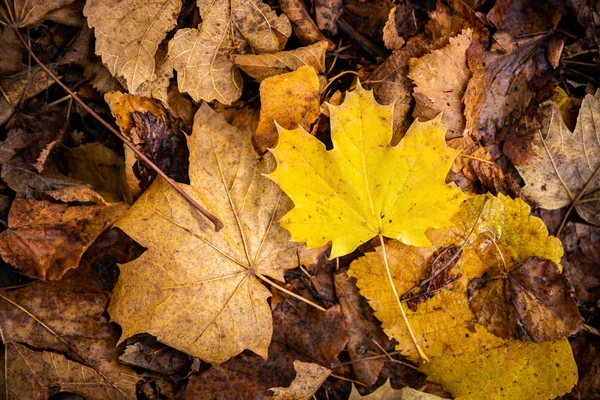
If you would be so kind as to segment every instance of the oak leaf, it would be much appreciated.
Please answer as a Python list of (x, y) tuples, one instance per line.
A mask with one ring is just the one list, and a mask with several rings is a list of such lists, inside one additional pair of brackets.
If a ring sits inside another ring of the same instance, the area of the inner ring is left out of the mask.
[(165, 344), (212, 363), (221, 363), (248, 348), (266, 359), (272, 332), (271, 312), (266, 300), (271, 294), (261, 283), (275, 279), (283, 282), (283, 270), (296, 267), (299, 253), (301, 261), (312, 255), (304, 252), (301, 245), (289, 242), (289, 234), (273, 222), (289, 209), (290, 202), (273, 183), (260, 174), (268, 172), (274, 163), (270, 156), (261, 160), (252, 148), (250, 129), (230, 126), (221, 115), (216, 113), (204, 103), (195, 116), (193, 133), (188, 143), (190, 151), (190, 184), (180, 186), (201, 205), (213, 210), (226, 226), (217, 234), (197, 213), (194, 209), (162, 180), (156, 180), (116, 225), (148, 250), (137, 259), (120, 267), (121, 272), (108, 309), (112, 319), (121, 325), (124, 339), (142, 331), (152, 334)]
[(284, 388), (282, 387), (271, 388), (272, 395), (265, 397), (265, 399), (273, 400), (277, 399), (282, 400), (307, 400), (311, 398), (331, 373), (331, 370), (314, 363), (307, 363), (296, 360), (293, 364), (296, 371), (296, 376), (289, 387)]
[[(530, 208), (520, 199), (513, 200), (505, 196), (494, 197), (489, 195), (475, 197), (463, 203), (459, 212), (453, 217), (454, 227), (436, 230), (428, 230), (427, 234), (433, 244), (434, 249), (411, 247), (396, 241), (387, 244), (387, 255), (395, 285), (401, 294), (420, 282), (436, 249), (458, 246), (463, 247), (454, 268), (462, 274), (461, 278), (437, 293), (418, 307), (417, 311), (406, 311), (419, 343), (430, 359), (430, 363), (420, 364), (420, 370), (428, 375), (429, 380), (441, 384), (458, 399), (484, 399), (497, 397), (539, 399), (553, 398), (569, 391), (577, 381), (577, 370), (567, 338), (538, 343), (498, 337), (476, 322), (477, 318), (468, 301), (467, 290), (470, 281), (481, 276), (489, 269), (505, 263), (507, 270), (533, 256), (543, 258), (559, 264), (563, 251), (560, 240), (549, 236), (546, 227), (540, 219), (530, 216)], [(418, 362), (419, 357), (395, 304), (396, 300), (390, 290), (382, 290), (390, 284), (381, 257), (382, 248), (378, 248), (376, 253), (369, 253), (351, 264), (348, 275), (356, 277), (360, 291), (369, 301), (387, 334), (399, 342), (398, 349), (411, 360)], [(544, 320), (550, 329), (561, 320), (548, 318)]]
[(600, 127), (596, 121), (600, 118), (600, 90), (594, 96), (586, 95), (582, 103), (575, 128), (572, 132), (567, 128), (556, 106), (552, 104), (547, 108), (543, 127), (535, 136), (532, 143), (534, 154), (525, 164), (515, 166), (527, 184), (523, 189), (524, 196), (541, 208), (553, 210), (575, 203), (575, 208), (581, 217), (593, 224), (600, 225), (600, 202), (598, 198), (600, 187), (600, 144), (598, 140), (600, 133)]
[(135, 0), (112, 0), (108, 2), (99, 0), (88, 0), (83, 11), (88, 21), (89, 26), (95, 28), (96, 44), (96, 51), (113, 76), (123, 78), (129, 91), (135, 94), (142, 85), (154, 81), (158, 78), (155, 57), (160, 44), (165, 38), (167, 34), (176, 24), (176, 19), (181, 7), (181, 0), (160, 0), (152, 2), (147, 2)]
[(397, 147), (391, 147), (393, 106), (382, 106), (375, 101), (372, 93), (359, 85), (354, 92), (348, 92), (342, 106), (330, 106), (333, 150), (327, 151), (324, 144), (300, 128), (295, 130), (279, 129), (279, 142), (272, 151), (278, 163), (277, 168), (270, 176), (294, 202), (296, 207), (280, 220), (280, 224), (292, 233), (292, 240), (307, 243), (309, 248), (320, 247), (332, 241), (330, 259), (347, 254), (377, 235), (395, 238), (411, 245), (429, 246), (430, 242), (425, 235), (425, 230), (431, 227), (445, 227), (451, 224), (450, 219), (466, 196), (459, 189), (444, 184), (445, 176), (458, 152), (447, 147), (444, 139), (445, 131), (439, 118), (428, 122), (415, 122)]
[(236, 55), (234, 59), (235, 64), (246, 73), (260, 82), (267, 78), (296, 70), (303, 66), (311, 66), (320, 74), (325, 73), (325, 56), (328, 44), (327, 41), (323, 40), (311, 45), (288, 51), (282, 51), (270, 54), (250, 54)]

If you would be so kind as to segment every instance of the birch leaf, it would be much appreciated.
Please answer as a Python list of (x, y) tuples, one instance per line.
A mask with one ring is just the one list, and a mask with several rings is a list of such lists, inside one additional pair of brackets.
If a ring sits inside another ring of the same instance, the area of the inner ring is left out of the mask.
[(361, 244), (380, 234), (412, 245), (430, 246), (424, 231), (428, 228), (450, 226), (450, 219), (466, 196), (458, 189), (445, 184), (444, 179), (454, 159), (459, 152), (446, 146), (444, 138), (446, 131), (439, 118), (428, 122), (415, 122), (397, 147), (391, 147), (393, 106), (382, 106), (375, 101), (371, 92), (365, 90), (359, 85), (355, 91), (347, 93), (345, 102), (339, 106), (330, 106), (333, 150), (327, 151), (324, 144), (301, 128), (294, 130), (279, 129), (279, 144), (272, 151), (278, 162), (277, 168), (270, 176), (294, 202), (296, 207), (280, 220), (280, 224), (292, 233), (292, 241), (307, 242), (309, 249), (333, 242), (331, 258), (349, 254)]
[(311, 255), (296, 243), (291, 243), (289, 234), (273, 222), (290, 208), (290, 202), (273, 183), (261, 175), (270, 171), (274, 163), (271, 157), (260, 159), (251, 145), (252, 131), (247, 127), (237, 128), (228, 124), (224, 118), (204, 103), (195, 116), (193, 133), (188, 143), (190, 150), (190, 185), (181, 185), (184, 190), (201, 205), (215, 213), (226, 226), (218, 233), (183, 199), (161, 179), (157, 179), (116, 225), (148, 250), (138, 259), (120, 266), (121, 272), (108, 309), (112, 319), (121, 325), (123, 332), (121, 340), (141, 332), (150, 333), (163, 343), (211, 363), (221, 363), (248, 348), (266, 359), (272, 333), (271, 310), (266, 300), (271, 294), (260, 282), (272, 279), (283, 281), (284, 270), (296, 267), (299, 260), (313, 261)]

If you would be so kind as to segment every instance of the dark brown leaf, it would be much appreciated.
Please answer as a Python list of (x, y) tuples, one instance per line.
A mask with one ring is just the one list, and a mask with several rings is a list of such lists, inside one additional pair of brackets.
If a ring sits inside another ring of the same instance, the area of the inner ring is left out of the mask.
[(128, 344), (123, 354), (119, 357), (119, 361), (125, 364), (140, 367), (151, 371), (169, 375), (173, 374), (179, 370), (188, 362), (189, 356), (185, 354), (156, 341), (156, 339), (149, 334), (137, 339), (130, 339)]
[(536, 342), (554, 340), (574, 334), (583, 327), (583, 322), (574, 300), (573, 289), (566, 276), (560, 272), (558, 265), (549, 260), (530, 256), (526, 261), (517, 264), (508, 272), (497, 266), (489, 270), (480, 278), (473, 279), (469, 284), (468, 293), (471, 306), (479, 322), (495, 335), (504, 338), (516, 337), (520, 340), (530, 340)]
[(333, 34), (337, 34), (337, 27), (336, 23), (338, 18), (342, 15), (342, 0), (315, 0), (314, 4), (315, 10), (316, 20), (318, 27), (322, 30), (328, 30)]
[(289, 19), (292, 24), (294, 32), (302, 44), (309, 45), (316, 43), (322, 40), (326, 40), (329, 44), (329, 50), (335, 49), (335, 45), (325, 37), (315, 24), (307, 10), (303, 0), (280, 0), (280, 5), (282, 10)]

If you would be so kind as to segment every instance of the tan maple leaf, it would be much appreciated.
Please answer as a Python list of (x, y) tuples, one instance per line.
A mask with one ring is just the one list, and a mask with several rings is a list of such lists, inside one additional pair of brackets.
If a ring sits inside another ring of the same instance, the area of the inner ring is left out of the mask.
[(266, 300), (271, 294), (261, 283), (275, 279), (283, 281), (283, 270), (295, 267), (300, 260), (319, 252), (305, 253), (301, 244), (289, 242), (290, 234), (274, 222), (292, 207), (290, 200), (263, 173), (269, 172), (275, 165), (272, 157), (259, 158), (251, 144), (252, 133), (246, 122), (241, 129), (228, 124), (223, 116), (213, 111), (207, 104), (203, 104), (195, 116), (194, 129), (188, 143), (190, 150), (190, 185), (181, 185), (198, 203), (214, 211), (226, 226), (218, 233), (198, 215), (196, 211), (162, 180), (157, 179), (116, 225), (148, 250), (139, 258), (120, 267), (121, 273), (109, 307), (111, 318), (122, 326), (124, 338), (143, 332), (153, 334), (163, 343), (212, 363), (221, 363), (248, 348), (265, 358), (272, 334), (271, 310)]
[(88, 20), (89, 26), (95, 28), (96, 44), (96, 51), (113, 76), (122, 77), (125, 81), (130, 92), (136, 94), (140, 87), (158, 79), (155, 57), (160, 44), (169, 32), (175, 25), (177, 16), (181, 8), (181, 0), (158, 0), (150, 2), (139, 0), (88, 0), (83, 11)]

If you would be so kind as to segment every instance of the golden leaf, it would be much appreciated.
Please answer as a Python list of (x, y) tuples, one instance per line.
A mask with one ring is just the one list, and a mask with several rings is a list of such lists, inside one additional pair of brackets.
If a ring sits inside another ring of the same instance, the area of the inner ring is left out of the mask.
[(538, 131), (533, 140), (532, 145), (535, 154), (525, 165), (515, 166), (527, 184), (522, 191), (526, 197), (540, 207), (553, 210), (575, 203), (575, 208), (581, 217), (592, 224), (600, 225), (600, 200), (597, 193), (600, 188), (600, 144), (598, 140), (600, 133), (600, 126), (597, 121), (600, 117), (600, 90), (594, 96), (586, 95), (581, 106), (574, 131), (572, 132), (567, 128), (555, 104), (548, 106), (543, 131)]
[(181, 7), (181, 0), (160, 0), (149, 2), (134, 0), (113, 0), (109, 1), (95, 0), (88, 0), (83, 11), (88, 20), (88, 24), (95, 29), (96, 43), (96, 54), (100, 56), (113, 76), (124, 78), (130, 93), (137, 93), (141, 85), (157, 80), (155, 56), (160, 44), (169, 32), (176, 24), (176, 19)]
[[(466, 399), (511, 398), (544, 399), (559, 396), (569, 391), (577, 381), (577, 368), (567, 339), (537, 343), (500, 338), (492, 334), (482, 325), (478, 324), (467, 297), (467, 286), (472, 279), (482, 276), (489, 268), (502, 263), (508, 268), (533, 256), (559, 263), (563, 252), (560, 240), (549, 236), (546, 227), (540, 219), (530, 216), (530, 208), (520, 199), (513, 200), (501, 194), (498, 198), (489, 195), (475, 197), (463, 204), (458, 214), (454, 217), (455, 227), (428, 231), (427, 234), (435, 249), (413, 247), (394, 241), (387, 245), (387, 255), (395, 285), (400, 293), (408, 291), (424, 277), (432, 254), (442, 247), (460, 246), (467, 240), (454, 268), (463, 274), (458, 280), (436, 293), (414, 311), (408, 311), (407, 315), (419, 342), (430, 358), (430, 362), (419, 366), (430, 380), (441, 384), (457, 398)], [(356, 277), (360, 291), (369, 301), (387, 334), (399, 341), (398, 350), (417, 363), (418, 355), (395, 304), (396, 300), (387, 288), (389, 283), (381, 256), (382, 248), (377, 248), (378, 253), (369, 253), (351, 264), (349, 275)]]
[(292, 240), (307, 243), (309, 248), (320, 247), (332, 241), (331, 258), (347, 254), (377, 235), (395, 238), (411, 245), (430, 246), (425, 230), (431, 227), (445, 227), (451, 224), (450, 219), (466, 196), (458, 189), (445, 184), (444, 179), (458, 151), (448, 148), (444, 139), (445, 130), (439, 118), (429, 122), (415, 122), (397, 147), (391, 147), (393, 106), (381, 106), (375, 101), (371, 92), (365, 90), (359, 85), (355, 91), (347, 93), (345, 102), (339, 106), (330, 106), (333, 150), (327, 151), (324, 144), (300, 128), (293, 131), (280, 129), (278, 146), (272, 150), (278, 162), (277, 168), (270, 176), (294, 202), (295, 208), (280, 220), (280, 224), (292, 233)]
[(279, 387), (268, 389), (274, 394), (264, 398), (272, 400), (307, 400), (312, 398), (315, 393), (325, 381), (331, 373), (331, 370), (314, 363), (303, 362), (296, 360), (293, 363), (296, 372), (296, 376), (288, 388)]
[(235, 56), (234, 63), (246, 73), (260, 82), (267, 78), (296, 70), (303, 66), (311, 66), (319, 73), (325, 73), (325, 56), (328, 45), (328, 41), (320, 41), (311, 45), (288, 51), (283, 51), (271, 54), (261, 54), (257, 55), (249, 54)]
[(122, 339), (144, 331), (156, 336), (163, 343), (212, 363), (221, 363), (248, 348), (265, 358), (272, 334), (271, 310), (266, 300), (271, 294), (260, 282), (270, 282), (269, 277), (283, 282), (283, 270), (294, 268), (299, 260), (310, 256), (299, 244), (289, 242), (289, 234), (273, 222), (290, 208), (290, 201), (276, 186), (260, 174), (269, 172), (274, 163), (271, 157), (260, 159), (252, 147), (250, 129), (231, 126), (207, 105), (203, 103), (195, 117), (193, 134), (189, 140), (191, 185), (180, 186), (201, 205), (214, 211), (226, 226), (218, 233), (179, 195), (161, 179), (157, 179), (116, 225), (148, 250), (140, 258), (121, 266), (119, 281), (114, 289), (109, 310), (112, 319), (120, 324), (123, 330)]

